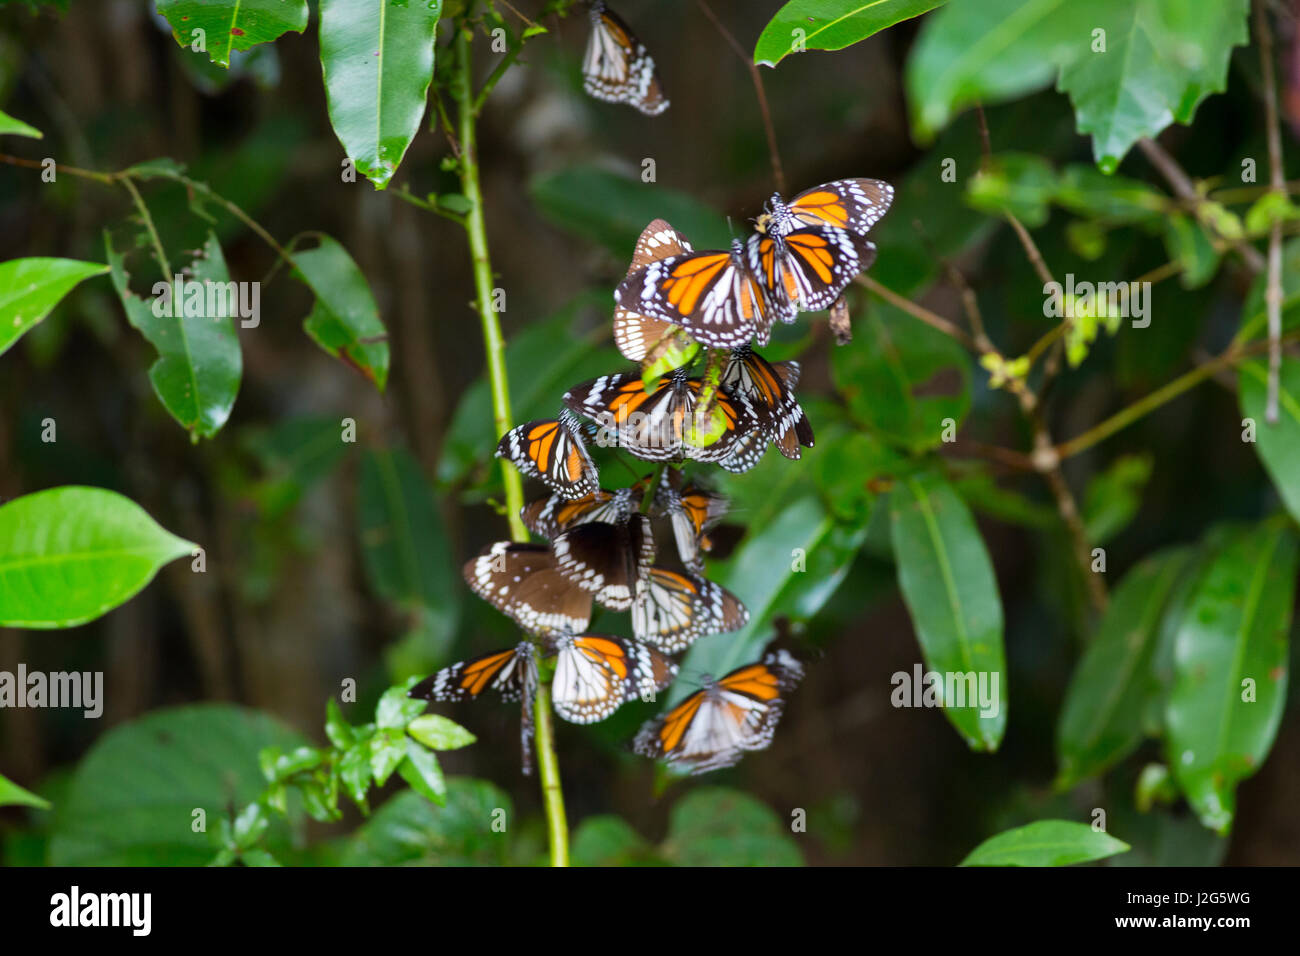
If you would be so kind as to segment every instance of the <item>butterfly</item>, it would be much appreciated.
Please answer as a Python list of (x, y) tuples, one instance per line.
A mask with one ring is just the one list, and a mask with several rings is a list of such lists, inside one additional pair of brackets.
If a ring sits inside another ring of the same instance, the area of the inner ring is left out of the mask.
[(721, 413), (724, 431), (716, 441), (708, 445), (689, 444), (687, 440), (704, 386), (704, 379), (690, 379), (686, 369), (679, 369), (671, 375), (660, 378), (648, 394), (638, 374), (627, 374), (603, 376), (571, 388), (562, 398), (566, 406), (600, 423), (597, 441), (620, 445), (641, 459), (663, 461), (686, 457), (705, 462), (717, 462), (729, 456), (737, 439), (758, 426), (746, 399), (737, 399), (719, 388), (714, 393), (715, 409)]
[(594, 0), (590, 5), (591, 32), (586, 49), (582, 70), (585, 90), (589, 95), (604, 101), (631, 105), (646, 115), (658, 115), (668, 108), (669, 100), (665, 98), (653, 61), (644, 46), (621, 19), (600, 0)]
[(830, 226), (810, 226), (782, 233), (753, 233), (746, 244), (746, 256), (748, 267), (770, 300), (780, 303), (773, 313), (784, 322), (792, 322), (797, 311), (816, 311), (827, 309), (835, 302), (852, 279), (873, 264), (876, 254), (876, 245), (858, 233)]
[(411, 698), (441, 701), (476, 700), (491, 688), (507, 701), (522, 701), (521, 740), (524, 774), (532, 774), (532, 743), (534, 728), (534, 702), (538, 681), (538, 672), (533, 643), (524, 640), (512, 648), (491, 652), (447, 667), (414, 685), (406, 694)]
[(568, 580), (557, 568), (557, 561), (548, 546), (500, 541), (464, 565), (463, 574), (473, 591), (513, 619), (530, 634), (554, 631), (580, 633), (588, 626), (592, 608), (592, 595)]
[(570, 500), (556, 494), (530, 502), (521, 511), (522, 522), (532, 532), (550, 540), (564, 531), (583, 523), (594, 522), (617, 522), (636, 512), (639, 508), (644, 490), (644, 481), (630, 487), (611, 491), (598, 489), (580, 498)]
[(803, 668), (787, 651), (768, 653), (761, 662), (744, 665), (716, 681), (705, 677), (702, 686), (666, 714), (643, 725), (634, 741), (635, 752), (653, 758), (663, 758), (694, 775), (736, 764), (746, 751), (762, 750), (770, 745), (783, 709), (783, 695), (792, 690), (803, 676)]
[(738, 630), (749, 621), (749, 612), (737, 598), (720, 586), (694, 574), (683, 574), (660, 567), (650, 567), (645, 577), (639, 582), (631, 610), (633, 634), (636, 639), (652, 644), (669, 653), (675, 653), (686, 648), (699, 637)]
[(765, 289), (752, 264), (757, 259), (748, 255), (744, 243), (736, 239), (729, 251), (688, 252), (656, 260), (630, 273), (616, 289), (615, 300), (622, 309), (681, 326), (700, 344), (713, 348), (734, 348), (758, 337), (761, 344), (767, 341), (775, 317), (792, 322), (795, 309), (786, 299), (773, 298)]
[(551, 545), (557, 572), (574, 585), (593, 596), (596, 602), (613, 610), (626, 610), (632, 605), (636, 585), (654, 559), (655, 547), (648, 517), (638, 514), (633, 514), (618, 522), (588, 522), (577, 525), (555, 536)]
[(638, 699), (653, 700), (657, 692), (670, 685), (677, 672), (677, 665), (656, 649), (622, 638), (596, 634), (562, 635), (552, 642), (556, 662), (551, 694), (555, 711), (567, 721), (583, 724), (598, 722), (607, 718), (624, 702)]
[[(614, 342), (622, 355), (634, 362), (653, 361), (672, 346), (679, 327), (666, 319), (652, 317), (625, 308), (620, 305), (615, 308), (613, 323)], [(663, 219), (655, 219), (647, 225), (638, 238), (627, 276), (656, 261), (693, 252), (693, 248), (688, 240)]]
[(566, 499), (577, 499), (598, 490), (598, 472), (579, 434), (580, 424), (571, 412), (562, 409), (557, 419), (534, 420), (510, 430), (497, 445), (496, 457), (507, 457), (523, 474), (540, 479)]
[(655, 499), (656, 513), (666, 515), (670, 520), (680, 558), (686, 567), (698, 574), (704, 572), (700, 552), (711, 548), (706, 532), (726, 514), (728, 507), (727, 499), (694, 485), (688, 485), (677, 491), (666, 484), (659, 487)]
[(787, 203), (778, 193), (772, 196), (764, 213), (755, 219), (755, 228), (761, 235), (787, 235), (802, 226), (827, 226), (864, 234), (889, 210), (894, 197), (894, 188), (881, 180), (858, 178), (838, 180), (817, 186), (803, 192)]
[(801, 369), (797, 361), (769, 363), (748, 345), (733, 350), (720, 382), (732, 393), (745, 396), (754, 410), (767, 436), (784, 456), (791, 459), (800, 459), (800, 446), (812, 447), (814, 443), (812, 427), (793, 393)]

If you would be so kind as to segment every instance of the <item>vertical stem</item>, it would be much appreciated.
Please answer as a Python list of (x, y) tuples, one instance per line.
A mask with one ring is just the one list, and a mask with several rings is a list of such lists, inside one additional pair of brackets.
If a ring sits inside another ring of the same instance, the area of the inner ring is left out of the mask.
[[(471, 41), (473, 29), (464, 21), (458, 26), (455, 39), (456, 73), (454, 82), (459, 124), (461, 188), (470, 205), (465, 220), (475, 279), (476, 303), (481, 321), (497, 436), (509, 430), (512, 424), (507, 373), (504, 358), (504, 345), (497, 314), (492, 308), (493, 284), (477, 158), (476, 107), (472, 83)], [(552, 866), (568, 866), (568, 830), (555, 745), (549, 680), (539, 683), (535, 701), (535, 739)], [(501, 463), (507, 513), (512, 539), (521, 542), (529, 540), (520, 515), (523, 504), (522, 478), (513, 465), (504, 459)]]
[[(1282, 253), (1282, 223), (1280, 217), (1274, 219), (1269, 238), (1265, 300), (1267, 308), (1269, 355), (1265, 419), (1268, 424), (1275, 425), (1278, 419), (1279, 385), (1281, 358)], [(1259, 38), (1262, 78), (1266, 111), (1266, 126), (1271, 175), (1271, 190), (1280, 197), (1286, 198), (1286, 186), (1283, 165), (1275, 81), (1272, 37), (1263, 3), (1257, 1), (1254, 6), (1256, 29)]]
[[(512, 427), (508, 380), (504, 357), (504, 344), (497, 313), (493, 308), (493, 275), (489, 255), (477, 157), (476, 120), (472, 87), (471, 30), (467, 25), (458, 29), (455, 44), (457, 74), (454, 83), (459, 112), (460, 174), (462, 191), (469, 204), (465, 222), (475, 281), (476, 303), (480, 318), (491, 391), (495, 430), (498, 439)], [(518, 471), (503, 457), (501, 465), (507, 515), (514, 541), (528, 541), (528, 536), (519, 513), (523, 505), (522, 479)]]

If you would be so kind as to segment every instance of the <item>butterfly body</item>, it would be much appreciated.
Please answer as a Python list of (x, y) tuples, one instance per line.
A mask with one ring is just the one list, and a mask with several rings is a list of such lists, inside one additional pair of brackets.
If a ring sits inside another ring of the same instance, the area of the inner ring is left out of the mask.
[(598, 472), (580, 436), (580, 423), (571, 412), (564, 409), (556, 419), (534, 420), (510, 430), (500, 440), (496, 453), (497, 457), (507, 457), (525, 475), (540, 479), (566, 499), (578, 499), (599, 489)]

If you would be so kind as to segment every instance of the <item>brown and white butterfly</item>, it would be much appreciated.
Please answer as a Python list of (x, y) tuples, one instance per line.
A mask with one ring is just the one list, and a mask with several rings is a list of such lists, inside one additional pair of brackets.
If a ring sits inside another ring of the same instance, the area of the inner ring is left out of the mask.
[(582, 68), (584, 88), (588, 94), (603, 101), (628, 104), (647, 115), (658, 115), (668, 108), (670, 102), (665, 96), (653, 60), (647, 50), (622, 19), (601, 0), (592, 0), (589, 9), (592, 31), (589, 37)]

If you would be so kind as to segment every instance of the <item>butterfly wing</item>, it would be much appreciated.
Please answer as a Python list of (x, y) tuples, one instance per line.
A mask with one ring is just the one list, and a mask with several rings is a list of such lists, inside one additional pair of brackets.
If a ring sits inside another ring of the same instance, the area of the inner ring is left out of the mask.
[(791, 307), (778, 315), (784, 320), (792, 321), (794, 311), (817, 311), (829, 308), (856, 275), (870, 267), (875, 258), (875, 244), (856, 233), (830, 227), (805, 227), (782, 235), (752, 234), (747, 243), (747, 257), (751, 271), (759, 278), (768, 296), (789, 303)]
[(728, 507), (727, 499), (697, 486), (689, 485), (679, 491), (665, 486), (660, 487), (656, 497), (657, 512), (668, 517), (672, 527), (679, 555), (684, 565), (694, 573), (703, 574), (703, 564), (700, 554), (701, 549), (708, 550), (705, 537), (707, 530), (725, 515)]
[[(667, 320), (649, 316), (617, 306), (614, 313), (613, 332), (615, 343), (621, 353), (631, 361), (641, 362), (656, 352), (664, 341), (670, 337), (677, 326)], [(694, 250), (684, 236), (663, 219), (655, 219), (648, 224), (637, 240), (628, 275), (656, 261), (669, 257), (687, 254)]]
[(565, 498), (577, 499), (598, 490), (598, 476), (596, 468), (578, 434), (578, 424), (571, 414), (563, 413), (558, 419), (534, 420), (511, 430), (501, 439), (496, 452), (497, 457), (506, 457), (525, 475), (539, 479)]
[(635, 511), (639, 505), (639, 492), (637, 486), (611, 491), (599, 489), (579, 499), (568, 500), (557, 494), (531, 502), (521, 510), (521, 517), (526, 527), (532, 532), (550, 540), (564, 531), (588, 522), (616, 522), (622, 520)]
[(665, 568), (651, 567), (640, 583), (631, 610), (633, 634), (637, 640), (654, 645), (667, 653), (675, 653), (686, 648), (699, 637), (738, 630), (749, 621), (749, 612), (737, 598), (719, 585), (694, 574), (682, 574)]
[(798, 381), (799, 369), (798, 363), (783, 363), (784, 369), (771, 364), (750, 348), (735, 349), (722, 377), (722, 383), (732, 392), (746, 397), (754, 409), (767, 437), (786, 458), (799, 459), (801, 445), (812, 446), (812, 430), (802, 409), (794, 395), (792, 381)]
[(637, 514), (620, 523), (590, 522), (579, 525), (556, 536), (551, 543), (557, 571), (577, 587), (592, 594), (596, 602), (613, 610), (627, 610), (632, 604), (637, 584), (654, 558), (654, 544), (648, 517)]
[(847, 230), (861, 234), (865, 233), (890, 209), (894, 196), (894, 187), (880, 180), (861, 178), (835, 180), (802, 192), (787, 204), (789, 212), (797, 223), (807, 226), (828, 226)]
[(577, 723), (593, 723), (607, 718), (625, 701), (641, 698), (650, 699), (673, 680), (678, 669), (670, 659), (651, 648), (615, 637), (600, 635), (581, 635), (559, 639), (557, 643), (556, 669), (552, 685), (552, 699), (556, 712), (565, 719)]
[(584, 88), (588, 94), (603, 101), (629, 104), (647, 115), (658, 115), (669, 106), (656, 72), (654, 61), (623, 20), (598, 0), (591, 5), (592, 30), (583, 61)]
[(586, 628), (591, 616), (592, 598), (590, 593), (574, 585), (556, 569), (554, 556), (546, 546), (502, 541), (495, 544), (465, 565), (463, 571), (465, 579), (475, 593), (491, 603), (530, 633), (544, 633), (552, 631), (580, 632)]

